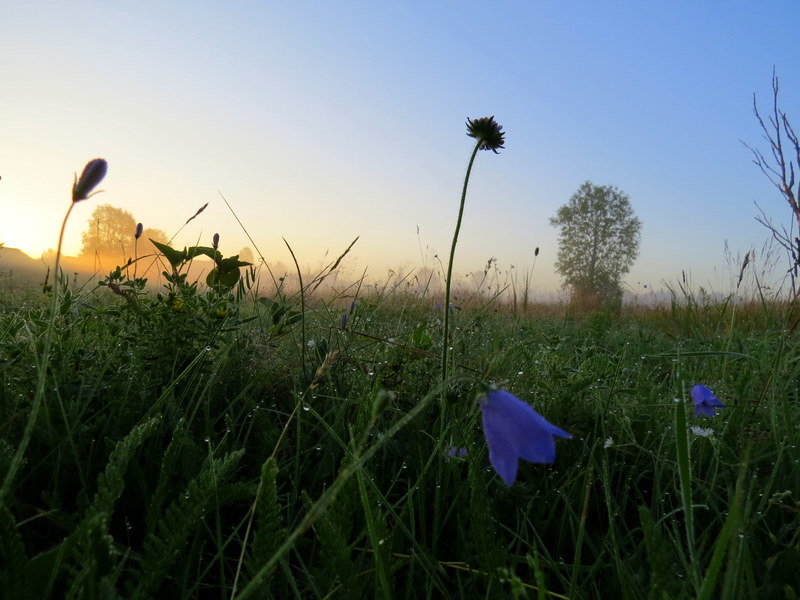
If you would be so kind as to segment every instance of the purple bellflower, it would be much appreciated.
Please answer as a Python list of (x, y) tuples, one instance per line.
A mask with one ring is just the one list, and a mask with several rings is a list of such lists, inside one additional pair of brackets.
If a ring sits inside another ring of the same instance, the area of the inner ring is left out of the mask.
[(717, 414), (716, 407), (726, 407), (712, 392), (707, 386), (698, 384), (692, 387), (691, 391), (691, 395), (694, 405), (694, 417), (697, 418), (702, 415), (714, 418)]
[(548, 422), (529, 405), (505, 390), (492, 389), (480, 400), (484, 433), (488, 445), (490, 462), (497, 473), (508, 486), (512, 485), (516, 478), (519, 458), (536, 463), (554, 463), (556, 453), (554, 437), (571, 438), (570, 434)]

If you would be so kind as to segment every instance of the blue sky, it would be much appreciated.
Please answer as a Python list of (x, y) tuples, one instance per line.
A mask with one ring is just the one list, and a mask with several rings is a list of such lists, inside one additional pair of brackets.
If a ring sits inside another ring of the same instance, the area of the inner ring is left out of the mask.
[(768, 109), (773, 64), (781, 80), (783, 109), (800, 121), (800, 76), (792, 27), (800, 21), (800, 2), (728, 2), (444, 2), (430, 3), (322, 2), (14, 3), (4, 7), (0, 28), (0, 177), (0, 241), (35, 254), (55, 245), (74, 171), (98, 155), (110, 161), (104, 194), (76, 207), (67, 235), (67, 252), (77, 253), (84, 225), (96, 203), (109, 203), (127, 210), (146, 225), (172, 233), (206, 201), (211, 206), (180, 235), (179, 244), (192, 244), (219, 231), (226, 254), (250, 245), (216, 192), (224, 193), (268, 259), (291, 262), (280, 237), (286, 237), (304, 264), (319, 265), (327, 251), (336, 254), (360, 235), (348, 268), (382, 277), (388, 268), (430, 265), (447, 254), (471, 140), (465, 136), (465, 118), (493, 115), (506, 129), (506, 151), (479, 154), (468, 197), (455, 270), (479, 271), (491, 256), (502, 268), (530, 266), (534, 247), (541, 247), (533, 284), (542, 292), (560, 285), (553, 268), (558, 234), (547, 221), (584, 181), (615, 185), (627, 193), (643, 224), (641, 254), (626, 281), (655, 287), (690, 272), (695, 283), (725, 292), (733, 275), (723, 250), (726, 242), (734, 254), (761, 247), (768, 235), (754, 220), (757, 202), (780, 223), (790, 223), (789, 208), (752, 162), (740, 139), (764, 147), (752, 111), (753, 92)]

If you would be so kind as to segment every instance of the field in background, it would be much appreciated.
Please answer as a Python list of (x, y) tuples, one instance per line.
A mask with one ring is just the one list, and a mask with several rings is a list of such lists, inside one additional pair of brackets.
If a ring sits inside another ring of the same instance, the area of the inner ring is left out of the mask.
[[(325, 294), (306, 277), (303, 298), (288, 286), (280, 293), (257, 293), (247, 276), (236, 289), (210, 289), (187, 282), (157, 291), (132, 289), (129, 295), (67, 285), (61, 292), (43, 404), (21, 467), (0, 510), (0, 595), (5, 598), (354, 598), (366, 595), (381, 598), (795, 598), (800, 592), (799, 352), (796, 307), (752, 294), (747, 301), (679, 290), (671, 303), (625, 308), (621, 315), (572, 313), (567, 305), (529, 305), (525, 310), (491, 293), (462, 295), (452, 309), (454, 376), (440, 411), (441, 297), (428, 286), (410, 288), (401, 276), (383, 286), (350, 285)], [(0, 471), (6, 473), (27, 423), (47, 325), (46, 294), (5, 289), (0, 294)], [(490, 467), (476, 398), (481, 380), (500, 382), (549, 420), (573, 434), (573, 440), (558, 440), (554, 466), (521, 463), (517, 483), (507, 488)], [(715, 419), (693, 419), (687, 406), (688, 463), (681, 465), (681, 402), (695, 382), (708, 385), (727, 406)], [(452, 448), (467, 448), (467, 456), (452, 457)]]

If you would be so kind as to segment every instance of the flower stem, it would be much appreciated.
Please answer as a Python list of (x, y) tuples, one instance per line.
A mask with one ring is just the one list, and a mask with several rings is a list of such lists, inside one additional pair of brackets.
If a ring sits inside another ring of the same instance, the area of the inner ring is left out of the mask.
[(461, 197), (457, 221), (453, 237), (449, 256), (447, 272), (445, 283), (444, 322), (442, 356), (442, 362), (441, 369), (443, 382), (447, 380), (449, 339), (450, 301), (452, 273), (455, 252), (461, 225), (465, 203), (466, 194), (471, 171), (476, 155), (484, 141), (479, 138), (471, 154), (464, 181)]
[(690, 560), (694, 560), (694, 538), (691, 467), (685, 410), (685, 402), (681, 399), (675, 403), (675, 439), (681, 500), (684, 514), (688, 551)]
[(24, 454), (30, 441), (45, 395), (46, 380), (56, 316), (58, 311), (59, 275), (61, 251), (66, 224), (70, 215), (75, 202), (70, 202), (69, 208), (62, 222), (54, 267), (52, 297), (50, 306), (48, 326), (45, 331), (41, 357), (38, 367), (38, 374), (37, 385), (24, 432), (6, 473), (0, 489), (0, 504), (4, 499), (9, 491), (14, 478), (23, 461)]

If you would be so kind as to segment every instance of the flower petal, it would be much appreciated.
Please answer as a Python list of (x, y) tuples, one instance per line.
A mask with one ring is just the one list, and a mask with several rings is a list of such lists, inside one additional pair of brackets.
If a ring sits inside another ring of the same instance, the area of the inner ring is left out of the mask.
[(518, 466), (518, 457), (536, 463), (552, 463), (555, 458), (555, 444), (553, 436), (569, 438), (570, 434), (550, 423), (535, 411), (531, 406), (504, 390), (491, 390), (481, 403), (484, 433), (489, 450), (492, 465), (507, 485), (511, 485), (515, 480)]
[(690, 394), (695, 407), (694, 413), (694, 417), (698, 418), (701, 414), (710, 417), (715, 417), (717, 413), (714, 407), (720, 407), (724, 408), (725, 406), (713, 393), (707, 386), (699, 384), (692, 387)]

